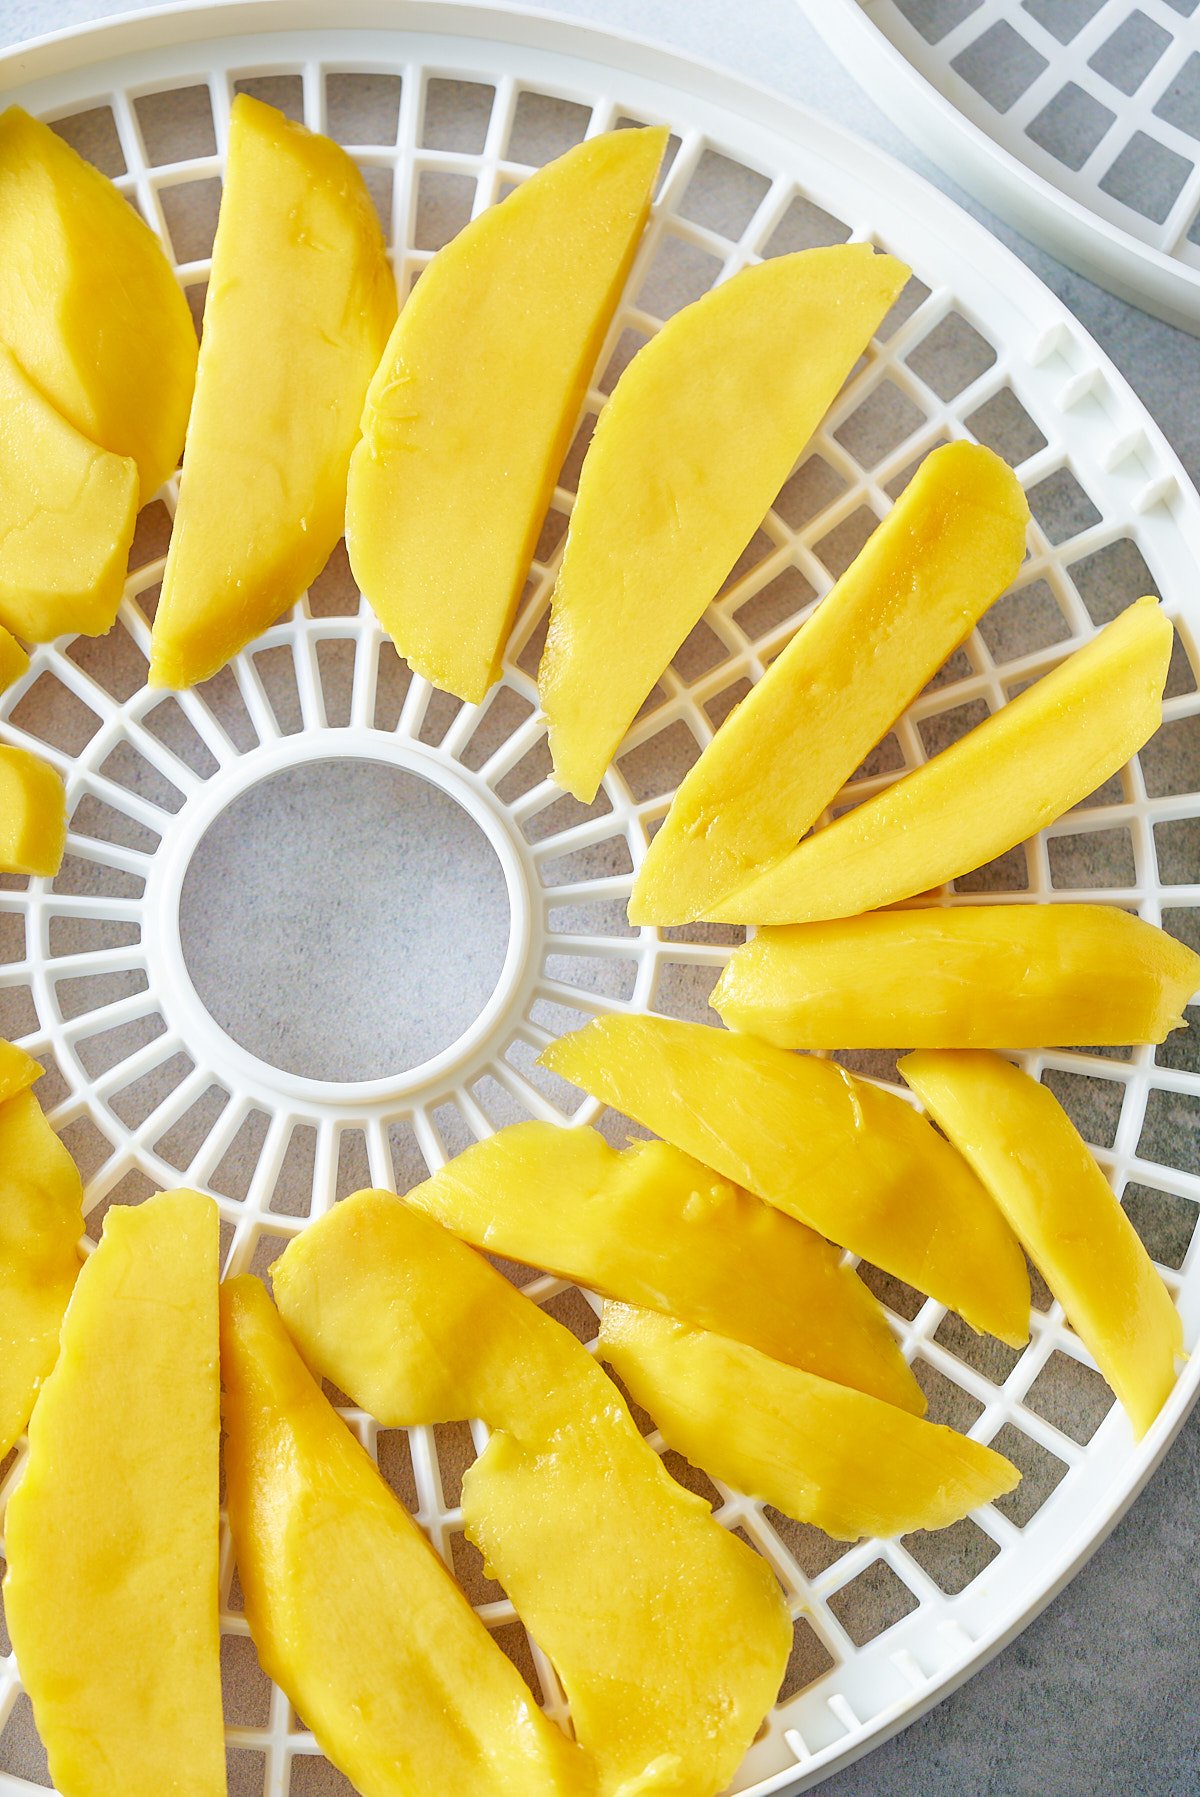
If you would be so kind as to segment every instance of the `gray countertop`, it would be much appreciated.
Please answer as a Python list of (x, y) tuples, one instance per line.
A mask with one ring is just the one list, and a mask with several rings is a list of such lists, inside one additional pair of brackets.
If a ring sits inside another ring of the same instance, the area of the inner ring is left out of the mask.
[[(1194, 1710), (1200, 1688), (1194, 1655), (1200, 1600), (1195, 1522), (1200, 1509), (1200, 1422), (1194, 1416), (1146, 1492), (1109, 1541), (1044, 1615), (970, 1683), (906, 1732), (821, 1788), (832, 1797), (1092, 1797), (1188, 1797), (1200, 1789), (1200, 1738)], [(1033, 247), (968, 198), (911, 146), (887, 117), (858, 90), (816, 36), (791, 0), (559, 0), (550, 10), (650, 37), (767, 84), (834, 117), (918, 170), (986, 223), (1071, 309), (1124, 373), (1175, 447), (1193, 480), (1200, 476), (1200, 407), (1197, 403), (1198, 343), (1105, 293)], [(0, 44), (135, 8), (101, 0), (7, 0), (0, 8)]]

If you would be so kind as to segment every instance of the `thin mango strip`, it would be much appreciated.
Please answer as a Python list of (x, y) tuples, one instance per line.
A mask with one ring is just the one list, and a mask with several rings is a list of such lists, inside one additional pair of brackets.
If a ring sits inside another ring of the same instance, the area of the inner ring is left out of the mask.
[(1200, 956), (1164, 931), (1115, 907), (1071, 903), (937, 907), (877, 912), (844, 919), (763, 929), (732, 954), (709, 1001), (727, 1026), (790, 1049), (918, 1047), (1026, 1047), (1161, 1043), (1172, 1029), (1184, 1025), (1183, 1009), (1200, 987)]
[(1131, 1419), (1138, 1437), (1150, 1427), (1174, 1385), (1176, 1357), (1183, 1352), (1182, 1323), (1169, 1292), (1089, 1149), (1052, 1093), (1011, 1063), (990, 1052), (920, 1050), (899, 1062), (901, 1073), (933, 1117), (971, 1163), (999, 1205)]
[(0, 745), (0, 871), (51, 878), (59, 870), (65, 850), (67, 824), (65, 787), (62, 778), (50, 764), (33, 753), (14, 746)]
[(1173, 637), (1172, 626), (1153, 597), (1138, 600), (1082, 648), (943, 752), (802, 842), (791, 854), (711, 910), (710, 917), (731, 923), (792, 923), (855, 915), (932, 889), (990, 861), (1052, 822), (1098, 787), (1144, 745), (1158, 726)]
[(728, 1783), (778, 1690), (792, 1637), (781, 1589), (764, 1561), (714, 1521), (707, 1504), (676, 1483), (637, 1431), (617, 1391), (582, 1345), (451, 1233), (390, 1193), (364, 1192), (344, 1201), (293, 1241), (272, 1270), (281, 1312), (307, 1361), (390, 1427), (482, 1415), (494, 1433), (462, 1483), (465, 1529), (563, 1680), (577, 1739), (594, 1756), (604, 1797), (712, 1797)]
[(791, 1055), (765, 1042), (663, 1017), (622, 1014), (600, 1018), (549, 1045), (540, 1064), (627, 1115), (780, 1209), (957, 1311), (968, 1323), (1016, 1346), (1028, 1339), (1029, 1291), (1025, 1261), (1010, 1229), (966, 1162), (902, 1098), (854, 1076), (833, 1062)]
[(811, 434), (910, 275), (905, 265), (861, 243), (808, 250), (746, 268), (670, 318), (626, 368), (596, 426), (584, 463), (556, 587), (538, 682), (557, 782), (589, 804), (613, 755), (644, 699), (725, 579), (783, 484)]
[(669, 1444), (700, 1469), (841, 1541), (945, 1527), (1017, 1485), (1020, 1475), (1011, 1463), (993, 1450), (946, 1427), (925, 1422), (886, 1403), (773, 1360), (751, 1347), (649, 1311), (609, 1302), (605, 1307), (599, 1350), (641, 1406), (651, 1414)]
[(751, 1343), (778, 1358), (920, 1413), (925, 1400), (873, 1296), (827, 1241), (664, 1142), (638, 1142), (619, 1155), (596, 1131), (531, 1122), (508, 1127), (458, 1155), (434, 1178), (407, 1194), (407, 1199), (474, 1246), (569, 1278), (607, 1295), (668, 1312)]
[(859, 555), (722, 727), (682, 782), (639, 870), (628, 909), (634, 923), (677, 924), (699, 918), (795, 847), (873, 747), (1020, 570), (1030, 509), (1008, 464), (982, 446), (956, 441), (930, 454)]

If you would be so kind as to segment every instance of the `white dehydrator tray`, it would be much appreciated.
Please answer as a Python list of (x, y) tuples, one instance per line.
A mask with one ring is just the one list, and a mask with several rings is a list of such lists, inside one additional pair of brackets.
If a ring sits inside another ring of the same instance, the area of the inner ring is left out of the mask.
[[(305, 602), (200, 691), (167, 697), (145, 687), (146, 646), (174, 489), (146, 508), (118, 624), (108, 638), (38, 648), (29, 675), (0, 702), (0, 735), (46, 754), (67, 777), (69, 854), (54, 881), (0, 881), (0, 1025), (48, 1064), (42, 1102), (85, 1171), (91, 1237), (108, 1205), (187, 1183), (218, 1197), (229, 1269), (263, 1271), (305, 1219), (367, 1182), (406, 1189), (474, 1137), (517, 1117), (591, 1120), (596, 1107), (533, 1068), (541, 1045), (597, 1010), (650, 1008), (698, 1019), (736, 930), (631, 930), (623, 916), (632, 871), (681, 771), (859, 546), (918, 458), (948, 436), (973, 434), (1017, 465), (1035, 515), (1023, 575), (859, 773), (868, 791), (962, 732), (1144, 590), (1158, 589), (1180, 634), (1161, 733), (1117, 779), (1027, 847), (963, 881), (946, 902), (1108, 899), (1196, 940), (1200, 814), (1200, 504), (1156, 427), (1084, 331), (1017, 261), (923, 182), (825, 121), (705, 67), (619, 37), (507, 10), (390, 0), (322, 4), (266, 2), (165, 11), (52, 39), (0, 59), (0, 88), (52, 121), (105, 167), (163, 236), (196, 303), (203, 297), (231, 94), (242, 83), (353, 146), (387, 219), (402, 288), (460, 222), (569, 141), (625, 118), (668, 121), (676, 137), (656, 212), (586, 406), (594, 415), (624, 360), (667, 312), (756, 255), (865, 236), (912, 262), (916, 276), (721, 593), (646, 705), (591, 808), (552, 787), (532, 679), (553, 569), (588, 424), (568, 457), (500, 686), (481, 708), (458, 705), (407, 675), (337, 557)], [(1026, 1471), (1019, 1491), (943, 1534), (846, 1547), (698, 1480), (778, 1570), (796, 1613), (796, 1648), (780, 1700), (733, 1788), (758, 1795), (807, 1788), (933, 1704), (1019, 1631), (1070, 1578), (1136, 1495), (1180, 1427), (1200, 1382), (1195, 1354), (1151, 1434), (1137, 1445), (1078, 1341), (1043, 1291), (1023, 1354), (975, 1337), (939, 1306), (867, 1270), (930, 1394), (930, 1414), (995, 1443)], [(1200, 1082), (1185, 1046), (1025, 1056), (1079, 1120), (1180, 1303), (1189, 1349), (1200, 1339), (1200, 1175), (1195, 1148)], [(464, 1546), (456, 1483), (476, 1449), (463, 1429), (386, 1431), (346, 1413), (555, 1715), (563, 1710), (552, 1672)], [(325, 1793), (344, 1788), (282, 1696), (256, 1673), (226, 1539), (222, 1559), (232, 1793)], [(0, 1629), (0, 1793), (14, 1797), (47, 1782), (15, 1663)], [(595, 1306), (563, 1282), (538, 1278), (526, 1288), (587, 1340)], [(847, 1064), (894, 1081), (892, 1055), (849, 1055)], [(0, 1470), (0, 1501), (21, 1473), (22, 1446)]]
[(1200, 335), (1200, 15), (1194, 0), (931, 0), (799, 0), (810, 21), (877, 104), (949, 174), (1052, 254), (1114, 293), (1191, 332)]

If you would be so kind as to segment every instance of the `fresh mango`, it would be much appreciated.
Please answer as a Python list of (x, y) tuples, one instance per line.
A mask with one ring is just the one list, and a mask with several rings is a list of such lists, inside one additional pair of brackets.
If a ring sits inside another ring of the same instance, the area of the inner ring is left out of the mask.
[[(0, 626), (0, 693), (5, 691), (28, 672), (30, 665), (30, 658), (22, 646), (6, 628)], [(3, 418), (0, 414), (0, 434), (3, 430)]]
[(198, 350), (188, 305), (158, 239), (115, 187), (49, 128), (14, 105), (0, 116), (0, 336), (45, 398), (84, 438), (115, 456), (136, 461), (141, 501), (144, 505), (177, 467), (193, 392)]
[(522, 183), (513, 193), (466, 226), (430, 263), (404, 307), (367, 395), (360, 442), (350, 464), (346, 542), (355, 577), (403, 657), (430, 682), (471, 702), (480, 702), (496, 679), (533, 552), (593, 369), (643, 229), (668, 132), (655, 128), (616, 131), (587, 139)]
[(970, 1162), (995, 1199), (1131, 1419), (1138, 1437), (1150, 1427), (1174, 1385), (1176, 1357), (1183, 1352), (1182, 1322), (1170, 1295), (1097, 1163), (1051, 1091), (1009, 1062), (984, 1050), (948, 1051), (919, 1050), (900, 1061), (900, 1070), (927, 1110)]
[(348, 465), (358, 434), (364, 396), (396, 316), (395, 290), (379, 222), (361, 175), (343, 149), (244, 93), (233, 102), (225, 183), (213, 253), (194, 406), (189, 426), (179, 500), (152, 636), (150, 684), (183, 688), (210, 676), (298, 600), (323, 567), (343, 531)]
[(626, 368), (599, 420), (584, 461), (552, 609), (538, 683), (557, 783), (585, 803), (592, 801), (608, 764), (640, 706), (735, 564), (823, 415), (910, 275), (904, 264), (861, 243), (808, 250), (747, 267), (669, 319)]
[(642, 864), (628, 905), (631, 922), (677, 924), (697, 919), (794, 848), (891, 725), (1017, 573), (1023, 559), (1029, 508), (1019, 483), (1007, 464), (985, 447), (956, 441), (931, 453), (859, 555), (722, 727), (682, 782)]
[(29, 1088), (42, 1074), (45, 1069), (22, 1048), (11, 1042), (0, 1039), (0, 1103)]
[(307, 1361), (390, 1427), (481, 1415), (494, 1433), (463, 1481), (462, 1504), (466, 1530), (563, 1681), (576, 1737), (595, 1760), (601, 1797), (710, 1797), (727, 1784), (775, 1697), (792, 1636), (780, 1588), (765, 1562), (715, 1522), (706, 1504), (674, 1481), (635, 1427), (616, 1389), (581, 1344), (453, 1235), (390, 1193), (365, 1192), (344, 1201), (292, 1242), (273, 1270), (281, 1312)]
[(1082, 648), (950, 747), (803, 842), (776, 865), (710, 910), (710, 917), (731, 923), (791, 923), (850, 916), (912, 897), (981, 866), (1051, 823), (1113, 775), (1150, 737), (1158, 726), (1173, 637), (1172, 626), (1154, 598), (1143, 598), (1129, 607)]
[[(0, 1460), (7, 1454), (27, 1424), (38, 1391), (57, 1358), (60, 1326), (79, 1270), (79, 1241), (83, 1233), (81, 1180), (70, 1155), (46, 1120), (37, 1099), (29, 1090), (12, 1087), (11, 1081), (24, 1073), (2, 1067), (4, 1099), (0, 1106)], [(22, 1053), (4, 1044), (13, 1056)]]
[(792, 1055), (763, 1041), (657, 1016), (613, 1013), (553, 1042), (541, 1055), (541, 1064), (639, 1122), (776, 1207), (957, 1311), (973, 1326), (1015, 1345), (1027, 1340), (1030, 1298), (1026, 1268), (1017, 1240), (966, 1163), (903, 1099), (825, 1060)]
[[(89, 441), (55, 409), (23, 371), (13, 354), (0, 342), (0, 623), (30, 641), (46, 641), (65, 633), (102, 634), (112, 626), (124, 590), (129, 550), (136, 524), (139, 474), (132, 458), (117, 456)], [(28, 658), (13, 644), (24, 665), (14, 663), (5, 649), (6, 686), (28, 668)]]
[(247, 1617), (261, 1663), (301, 1713), (327, 1757), (365, 1797), (427, 1797), (435, 1791), (496, 1793), (496, 1797), (587, 1797), (595, 1783), (587, 1759), (539, 1710), (527, 1686), (475, 1615), (434, 1551), (305, 1369), (260, 1281), (246, 1275), (227, 1282), (221, 1291), (221, 1343), (229, 1516)]
[(46, 1380), (31, 1419), (26, 1471), (7, 1508), (5, 1610), (17, 1660), (57, 1790), (67, 1797), (223, 1797), (226, 1787), (218, 1628), (219, 1419), (217, 1209), (212, 1199), (181, 1190), (107, 1212), (100, 1244), (81, 1271), (63, 1323), (59, 1359)]
[(472, 1245), (581, 1283), (606, 1295), (668, 1312), (752, 1344), (778, 1358), (920, 1413), (925, 1400), (873, 1296), (826, 1241), (665, 1142), (637, 1142), (620, 1155), (594, 1130), (534, 1121), (509, 1127), (468, 1149), (405, 1198)]
[(1200, 956), (1156, 927), (1109, 905), (982, 905), (885, 911), (837, 920), (763, 929), (732, 954), (709, 1001), (728, 1027), (790, 1049), (916, 1047), (1013, 1047), (1158, 1043), (1186, 1021), (1181, 1012), (1200, 987)]
[(51, 765), (27, 750), (0, 744), (0, 870), (13, 873), (49, 877), (58, 872), (65, 849), (67, 820), (65, 788), (61, 777)]
[(696, 1466), (788, 1515), (843, 1541), (944, 1527), (1016, 1486), (1021, 1475), (1009, 1461), (985, 1445), (912, 1416), (887, 1403), (776, 1361), (754, 1348), (662, 1315), (621, 1304), (607, 1303), (600, 1336), (600, 1352), (673, 1447)]

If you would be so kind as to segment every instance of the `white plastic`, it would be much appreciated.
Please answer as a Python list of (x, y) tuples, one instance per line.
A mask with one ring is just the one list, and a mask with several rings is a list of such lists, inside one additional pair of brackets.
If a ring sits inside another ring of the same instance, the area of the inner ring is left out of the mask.
[[(420, 174), (467, 175), (476, 209), (567, 137), (629, 117), (669, 122), (678, 139), (651, 228), (599, 367), (653, 329), (662, 311), (761, 252), (855, 234), (907, 258), (918, 275), (733, 576), (635, 724), (595, 806), (584, 810), (550, 784), (531, 674), (573, 473), (563, 477), (498, 692), (481, 708), (457, 707), (406, 674), (343, 576), (272, 629), (206, 690), (165, 699), (142, 683), (161, 540), (142, 550), (111, 637), (37, 649), (29, 675), (0, 702), (4, 737), (46, 753), (66, 776), (73, 828), (62, 875), (0, 890), (0, 1023), (51, 1066), (41, 1089), (55, 1124), (85, 1164), (91, 1233), (104, 1205), (175, 1183), (211, 1188), (222, 1210), (229, 1268), (264, 1270), (289, 1236), (356, 1183), (408, 1186), (462, 1143), (515, 1115), (591, 1119), (596, 1110), (531, 1066), (550, 1035), (598, 1009), (651, 1008), (699, 1018), (735, 930), (630, 931), (622, 916), (631, 873), (682, 769), (853, 552), (917, 458), (947, 435), (979, 434), (1015, 459), (1036, 513), (1023, 579), (904, 718), (858, 782), (871, 791), (1047, 667), (1153, 580), (1180, 635), (1162, 735), (1105, 791), (992, 872), (964, 882), (966, 901), (1102, 896), (1184, 929), (1200, 890), (1184, 859), (1200, 806), (1197, 771), (1200, 505), (1158, 430), (1093, 342), (1017, 261), (923, 182), (821, 119), (658, 50), (539, 16), (403, 0), (347, 0), (335, 29), (315, 0), (258, 1), (122, 20), (21, 50), (0, 60), (0, 85), (52, 120), (110, 109), (128, 169), (119, 182), (157, 227), (188, 217), (182, 189), (219, 173), (233, 81), (290, 76), (311, 126), (338, 125), (358, 73), (369, 117), (402, 80), (389, 140), (356, 147), (361, 163), (392, 183), (391, 230), (402, 287), (431, 252), (412, 243), (450, 226)], [(872, 1277), (933, 1387), (933, 1411), (1035, 1462), (1018, 1503), (985, 1508), (950, 1536), (837, 1548), (722, 1490), (720, 1519), (744, 1529), (781, 1574), (800, 1623), (796, 1671), (733, 1788), (758, 1795), (806, 1788), (936, 1702), (1017, 1632), (1071, 1576), (1133, 1499), (1179, 1428), (1200, 1384), (1195, 1353), (1149, 1437), (1136, 1445), (1055, 1304), (1036, 1312), (1031, 1346), (1019, 1357), (969, 1337), (939, 1306)], [(507, 955), (484, 1013), (449, 1049), (381, 1081), (327, 1085), (280, 1069), (231, 1041), (198, 1001), (181, 947), (177, 899), (192, 850), (222, 810), (269, 773), (346, 755), (423, 773), (474, 817), (500, 857), (511, 908)], [(1180, 1304), (1189, 1349), (1200, 1341), (1199, 1177), (1188, 1157), (1200, 1082), (1170, 1051), (1026, 1056), (1082, 1119), (1117, 1190), (1152, 1189), (1132, 1207)], [(463, 1440), (413, 1430), (408, 1452), (353, 1411), (349, 1416), (448, 1558), (462, 1525), (450, 1480)], [(317, 1751), (279, 1692), (256, 1691), (250, 1672), (228, 1733), (239, 1790), (286, 1794), (293, 1760)], [(148, 162), (146, 95), (197, 87), (215, 138), (182, 161)], [(0, 1794), (28, 1793), (37, 1753), (13, 1658), (0, 1658)], [(526, 1288), (586, 1335), (579, 1295), (545, 1278)], [(222, 1556), (224, 1631), (244, 1638), (227, 1541)], [(446, 147), (455, 105), (475, 119), (476, 148)], [(474, 89), (438, 88), (437, 130), (427, 129), (426, 83), (460, 80)], [(533, 1650), (548, 1707), (563, 1713), (553, 1673)], [(509, 1605), (477, 1591), (489, 1624), (512, 1623)], [(882, 1079), (893, 1077), (889, 1056), (843, 1058)], [(199, 254), (179, 267), (185, 285), (203, 283), (208, 263)], [(0, 1475), (0, 1502), (20, 1471), (22, 1448)]]
[(1186, 0), (930, 0), (799, 0), (808, 17), (865, 90), (941, 167), (1026, 235), (1089, 279), (1179, 327), (1200, 335), (1200, 13)]

